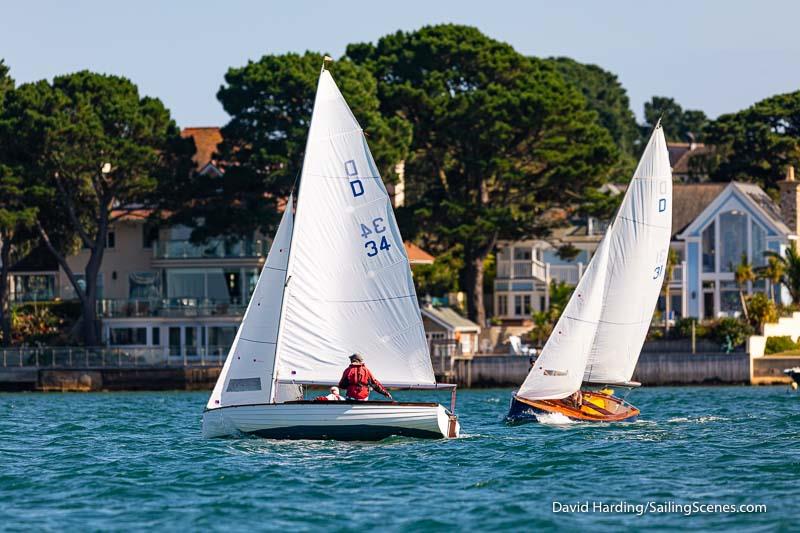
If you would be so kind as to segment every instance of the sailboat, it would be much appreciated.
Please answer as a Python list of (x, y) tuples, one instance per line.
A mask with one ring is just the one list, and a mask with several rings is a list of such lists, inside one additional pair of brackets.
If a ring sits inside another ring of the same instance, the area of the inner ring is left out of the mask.
[[(460, 426), (454, 413), (455, 385), (436, 383), (408, 259), (387, 192), (361, 129), (324, 63), (317, 89), (299, 186), (296, 210), (290, 197), (251, 299), (203, 415), (203, 435), (210, 438), (245, 434), (280, 439), (379, 440), (393, 435), (426, 438), (451, 438), (459, 436)], [(304, 387), (337, 385), (351, 353), (362, 353), (371, 372), (389, 389), (451, 389), (450, 411), (438, 403), (381, 401), (317, 401), (304, 399)]]
[(541, 352), (520, 389), (513, 394), (507, 421), (512, 422), (537, 421), (542, 414), (559, 414), (573, 420), (606, 422), (635, 420), (640, 410), (614, 394), (614, 388), (630, 389), (641, 385), (631, 381), (663, 282), (671, 235), (672, 199), (672, 178), (665, 138), (659, 121), (646, 147), (616, 215)]

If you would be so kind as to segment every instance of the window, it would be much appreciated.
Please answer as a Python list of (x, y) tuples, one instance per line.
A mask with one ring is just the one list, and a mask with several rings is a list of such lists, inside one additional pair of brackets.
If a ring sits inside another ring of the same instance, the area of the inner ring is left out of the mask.
[[(97, 276), (97, 298), (102, 299), (103, 297), (103, 274), (99, 273)], [(86, 290), (85, 274), (75, 274), (76, 281), (82, 292)], [(70, 284), (67, 290), (67, 298), (77, 298), (77, 295), (75, 295), (74, 289)]]
[(526, 316), (531, 314), (531, 295), (515, 295), (514, 300), (515, 310), (514, 312), (515, 316)]
[(170, 354), (174, 354), (178, 355), (181, 354), (181, 327), (169, 327), (168, 332), (169, 340), (168, 338), (169, 346), (169, 350)]
[(236, 334), (236, 326), (212, 326), (208, 328), (208, 344), (210, 349), (213, 349), (217, 347), (221, 349), (221, 351), (226, 351), (232, 344)]
[(152, 343), (150, 343), (154, 346), (159, 346), (161, 345), (160, 336), (160, 327), (153, 327), (152, 330)]
[(115, 247), (116, 242), (115, 235), (115, 231), (113, 230), (108, 230), (106, 237), (106, 248), (110, 249), (114, 249)]
[(12, 291), (10, 294), (10, 299), (15, 302), (52, 300), (56, 297), (55, 284), (55, 276), (48, 274), (21, 274), (19, 275), (12, 275)]
[(151, 249), (153, 245), (158, 239), (158, 227), (150, 223), (146, 223), (142, 225), (142, 245), (144, 249)]
[[(203, 269), (197, 268), (195, 269), (167, 269), (166, 274), (166, 293), (168, 298), (189, 298), (201, 300), (208, 299), (220, 303), (242, 303), (242, 273), (240, 269), (231, 269), (213, 268)], [(254, 285), (254, 280), (252, 276), (248, 282)]]
[(507, 315), (508, 311), (508, 296), (504, 294), (498, 295), (497, 300), (497, 313), (499, 316), (503, 316)]
[(703, 230), (702, 237), (702, 272), (715, 272), (715, 223), (713, 222)]
[(767, 251), (766, 242), (766, 231), (754, 221), (752, 222), (751, 237), (751, 251), (752, 255), (751, 262), (755, 267), (764, 266), (767, 264), (767, 259), (763, 253)]
[(149, 299), (156, 299), (161, 297), (160, 276), (155, 272), (134, 272), (129, 274), (129, 298), (134, 300)]
[(722, 281), (720, 284), (720, 312), (725, 314), (727, 316), (737, 316), (741, 311), (741, 302), (739, 293), (739, 289), (735, 282), (731, 281)]
[(747, 226), (748, 216), (744, 213), (736, 210), (723, 213), (719, 216), (721, 253), (720, 256), (720, 272), (733, 272), (740, 263), (743, 255), (747, 253)]
[(135, 328), (111, 328), (109, 331), (109, 344), (113, 346), (128, 345), (147, 345), (146, 334), (148, 329), (144, 327), (137, 327)]
[(532, 251), (530, 247), (522, 247), (520, 248), (514, 248), (514, 260), (532, 260)]

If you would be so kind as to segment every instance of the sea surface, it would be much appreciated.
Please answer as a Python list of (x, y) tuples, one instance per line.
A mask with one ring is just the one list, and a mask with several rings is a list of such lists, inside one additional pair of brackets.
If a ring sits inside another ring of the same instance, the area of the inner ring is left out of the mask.
[[(593, 528), (610, 531), (626, 528), (780, 531), (800, 529), (800, 395), (782, 387), (642, 388), (628, 396), (643, 411), (639, 422), (602, 425), (558, 421), (510, 427), (502, 423), (511, 390), (460, 390), (457, 407), (464, 433), (461, 439), (436, 441), (392, 438), (376, 443), (356, 443), (246, 439), (204, 440), (200, 436), (201, 414), (207, 393), (192, 393), (0, 394), (0, 531), (49, 530), (251, 531), (256, 530), (311, 531), (575, 530)], [(734, 513), (700, 505), (766, 505), (766, 513)], [(449, 394), (400, 392), (396, 396), (409, 400), (449, 400)], [(552, 512), (579, 503), (590, 512)]]

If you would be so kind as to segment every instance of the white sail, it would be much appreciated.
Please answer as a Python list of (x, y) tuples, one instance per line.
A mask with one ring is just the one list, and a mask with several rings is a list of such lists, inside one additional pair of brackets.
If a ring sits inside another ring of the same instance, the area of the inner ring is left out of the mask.
[(663, 131), (659, 124), (653, 133), (644, 152), (615, 219), (605, 238), (609, 246), (608, 269), (601, 320), (594, 337), (584, 378), (588, 382), (611, 383), (627, 382), (631, 379), (652, 318), (657, 299), (662, 287), (671, 236), (672, 204), (672, 179), (668, 153)]
[(604, 239), (600, 244), (590, 263), (575, 289), (569, 301), (529, 374), (516, 395), (532, 400), (545, 399), (562, 399), (572, 394), (580, 388), (590, 348), (599, 323), (603, 300), (603, 293), (608, 263), (608, 240)]
[(290, 197), (261, 273), (222, 370), (207, 405), (208, 409), (236, 405), (241, 405), (266, 402), (272, 395), (273, 378), (278, 329), (293, 229), (292, 198)]
[(361, 129), (329, 73), (323, 70), (319, 81), (302, 173), (292, 248), (277, 351), (277, 379), (336, 383), (348, 364), (348, 356), (354, 352), (362, 353), (369, 367), (379, 380), (394, 384), (431, 384), (435, 381), (409, 264), (388, 196)]

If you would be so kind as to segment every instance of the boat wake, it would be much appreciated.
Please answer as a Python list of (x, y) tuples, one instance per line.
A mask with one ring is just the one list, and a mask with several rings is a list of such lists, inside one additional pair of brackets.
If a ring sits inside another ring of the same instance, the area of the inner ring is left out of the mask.
[(580, 423), (576, 421), (569, 418), (563, 414), (559, 413), (536, 413), (535, 415), (539, 423), (547, 425), (553, 425), (557, 426), (570, 425)]

